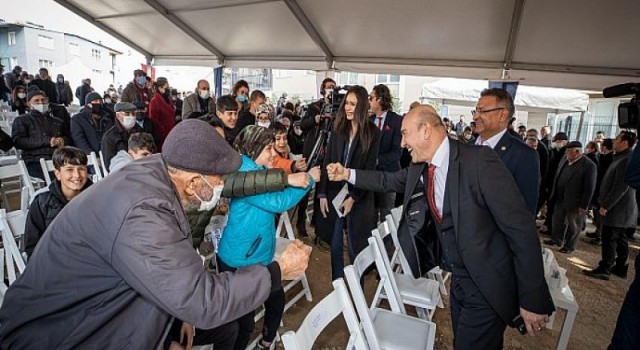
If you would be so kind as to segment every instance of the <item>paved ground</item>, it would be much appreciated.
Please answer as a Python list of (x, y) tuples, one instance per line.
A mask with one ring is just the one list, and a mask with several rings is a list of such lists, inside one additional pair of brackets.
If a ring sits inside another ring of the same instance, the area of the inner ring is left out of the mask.
[[(574, 254), (568, 255), (555, 251), (555, 255), (561, 267), (566, 269), (570, 285), (580, 308), (575, 321), (568, 348), (573, 349), (606, 349), (614, 329), (620, 307), (629, 285), (634, 277), (635, 272), (631, 266), (627, 280), (612, 276), (611, 281), (602, 281), (583, 276), (582, 270), (596, 265), (600, 258), (600, 248), (587, 243), (583, 234)], [(311, 307), (331, 291), (330, 260), (329, 252), (314, 247), (307, 275), (309, 279), (314, 298), (312, 304), (303, 299), (285, 314), (280, 332), (295, 329), (299, 326)], [(555, 348), (564, 315), (561, 311), (556, 318), (553, 330), (545, 330), (543, 335), (536, 337), (521, 336), (516, 330), (508, 329), (505, 335), (505, 349), (551, 349)], [(337, 319), (320, 336), (313, 349), (343, 349), (348, 337), (343, 319)], [(452, 349), (452, 334), (448, 300), (445, 300), (445, 308), (437, 311), (434, 318), (437, 325), (437, 334), (436, 349)], [(373, 295), (375, 280), (370, 275), (365, 284), (365, 291), (370, 301)], [(630, 266), (640, 250), (640, 243), (631, 243), (630, 247), (631, 253)], [(540, 235), (541, 242), (548, 236)], [(280, 343), (277, 348), (283, 348)], [(589, 226), (588, 231), (594, 229)]]

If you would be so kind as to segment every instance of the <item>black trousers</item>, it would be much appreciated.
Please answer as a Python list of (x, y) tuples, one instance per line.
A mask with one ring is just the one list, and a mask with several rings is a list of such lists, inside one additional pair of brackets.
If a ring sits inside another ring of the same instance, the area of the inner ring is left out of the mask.
[(454, 336), (454, 349), (464, 350), (469, 349), (503, 349), (503, 335), (506, 328), (506, 323), (502, 320), (480, 292), (471, 278), (467, 276), (456, 276), (454, 272), (452, 279), (450, 297), (452, 324)]
[(602, 259), (599, 264), (604, 269), (609, 273), (614, 264), (621, 267), (627, 265), (627, 263), (629, 252), (627, 228), (619, 228), (603, 225), (601, 233), (602, 245)]
[[(206, 345), (213, 344), (216, 350), (232, 350), (238, 335), (238, 323), (234, 321), (228, 323), (212, 329), (206, 330), (196, 328), (193, 341), (194, 346)], [(165, 342), (165, 348), (169, 348), (172, 341), (180, 343), (180, 332), (183, 322), (175, 318)], [(183, 340), (182, 345), (186, 345), (186, 341)]]
[[(272, 292), (264, 303), (265, 312), (262, 335), (263, 340), (270, 343), (274, 340), (283, 315), (285, 303), (285, 294), (282, 287), (277, 290)], [(238, 327), (238, 335), (233, 350), (245, 350), (249, 342), (251, 336), (255, 328), (255, 312), (254, 310), (236, 320)], [(235, 272), (236, 268), (230, 267), (218, 258), (217, 261), (220, 272), (230, 271)]]

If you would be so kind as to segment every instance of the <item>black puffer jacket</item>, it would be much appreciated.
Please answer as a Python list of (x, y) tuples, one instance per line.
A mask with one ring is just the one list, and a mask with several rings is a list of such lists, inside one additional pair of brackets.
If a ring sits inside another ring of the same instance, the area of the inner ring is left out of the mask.
[(12, 125), (12, 137), (15, 148), (22, 150), (22, 159), (26, 161), (37, 161), (41, 158), (50, 159), (55, 149), (50, 146), (50, 141), (51, 137), (62, 137), (66, 145), (71, 145), (70, 129), (69, 122), (69, 115), (65, 108), (60, 106), (50, 105), (50, 111), (44, 114), (32, 109), (29, 113), (20, 116), (15, 119)]
[[(44, 233), (46, 229), (60, 212), (68, 202), (62, 192), (60, 181), (54, 180), (48, 187), (37, 194), (30, 206), (25, 225), (24, 239), (25, 241), (25, 251), (28, 257), (31, 256), (38, 242)], [(93, 183), (88, 179), (85, 185), (83, 191)]]

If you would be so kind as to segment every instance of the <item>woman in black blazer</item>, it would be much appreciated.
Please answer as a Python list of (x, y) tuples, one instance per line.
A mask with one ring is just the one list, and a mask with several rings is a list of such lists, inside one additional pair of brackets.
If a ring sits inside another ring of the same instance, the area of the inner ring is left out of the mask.
[[(367, 90), (361, 86), (353, 86), (348, 91), (336, 115), (324, 162), (320, 182), (317, 187), (319, 202), (319, 210), (316, 214), (316, 229), (317, 235), (331, 246), (332, 279), (343, 277), (344, 258), (343, 247), (343, 235), (346, 230), (349, 256), (351, 263), (357, 254), (367, 246), (367, 240), (377, 223), (373, 192), (357, 189), (346, 182), (329, 182), (326, 170), (326, 165), (337, 162), (353, 169), (375, 170), (376, 166), (380, 139), (380, 132), (368, 117), (369, 104)], [(348, 194), (341, 206), (341, 212), (347, 215), (341, 218), (337, 214), (332, 202), (346, 184), (348, 189)]]

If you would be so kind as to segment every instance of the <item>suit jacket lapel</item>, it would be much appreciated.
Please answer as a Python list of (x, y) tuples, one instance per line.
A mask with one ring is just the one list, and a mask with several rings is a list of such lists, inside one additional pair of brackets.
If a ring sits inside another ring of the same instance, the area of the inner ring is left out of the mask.
[[(359, 142), (359, 138), (358, 134), (356, 134), (350, 148), (347, 156), (347, 160), (344, 162), (348, 165), (347, 166), (351, 164), (351, 160), (353, 159), (353, 154), (354, 154)], [(348, 140), (347, 140), (344, 145), (343, 149), (348, 146)]]
[(454, 230), (456, 237), (456, 241), (461, 242), (458, 238), (459, 216), (459, 179), (458, 142), (453, 140), (449, 139), (450, 147), (449, 164), (445, 188), (445, 196), (448, 196), (453, 218)]
[(503, 156), (506, 152), (510, 146), (511, 139), (509, 134), (507, 131), (500, 139), (493, 150), (497, 153), (498, 157), (502, 159)]
[[(419, 164), (410, 164), (407, 177), (407, 182), (405, 186), (405, 194), (403, 204), (403, 213), (402, 218), (407, 211), (409, 201), (415, 189), (418, 184), (420, 177), (424, 172), (426, 164), (424, 162)], [(425, 199), (426, 197), (426, 189), (425, 191)]]

